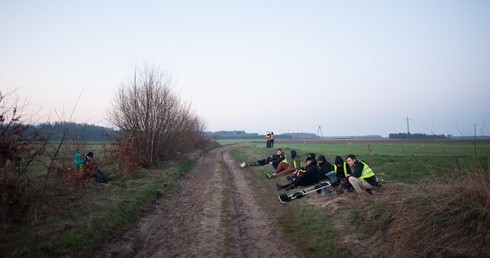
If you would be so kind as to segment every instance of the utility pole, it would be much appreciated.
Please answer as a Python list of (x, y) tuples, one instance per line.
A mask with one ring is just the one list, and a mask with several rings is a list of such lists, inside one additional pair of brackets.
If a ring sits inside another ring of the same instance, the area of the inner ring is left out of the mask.
[(318, 126), (318, 130), (317, 135), (319, 135), (321, 139), (322, 141), (323, 139), (323, 133), (321, 127), (322, 126)]
[(406, 117), (407, 127), (407, 139), (408, 141), (410, 137), (409, 124), (409, 120), (411, 120), (407, 117), (409, 116)]
[(478, 124), (474, 124), (474, 139), (476, 142), (476, 125)]

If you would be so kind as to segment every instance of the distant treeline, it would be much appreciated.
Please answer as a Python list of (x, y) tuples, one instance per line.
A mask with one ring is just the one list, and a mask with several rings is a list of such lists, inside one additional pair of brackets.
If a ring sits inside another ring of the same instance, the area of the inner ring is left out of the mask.
[(398, 133), (390, 133), (389, 135), (389, 139), (446, 139), (451, 138), (451, 136), (447, 136), (443, 134), (439, 135), (433, 134), (427, 135), (429, 134), (414, 133), (416, 134)]
[[(219, 140), (224, 139), (266, 139), (266, 134), (251, 133), (247, 133), (244, 131), (218, 131), (216, 132), (204, 132), (204, 136), (209, 139)], [(318, 139), (319, 137), (318, 135), (310, 133), (289, 133), (285, 134), (278, 134), (274, 135), (274, 139)]]
[[(56, 122), (54, 123), (45, 123), (37, 125), (32, 125), (32, 130), (35, 130), (43, 136), (52, 140), (57, 141), (62, 139), (64, 131), (66, 131), (66, 138), (82, 141), (106, 141), (112, 136), (118, 135), (118, 131), (114, 129), (106, 127), (88, 124), (81, 124), (70, 122)], [(210, 132), (203, 132), (204, 137), (208, 139), (218, 140), (225, 139), (265, 139), (266, 135), (264, 134), (252, 133), (247, 133), (244, 131), (225, 131)], [(401, 133), (389, 133), (389, 139), (453, 139), (452, 135), (443, 135), (417, 133), (413, 134)], [(283, 134), (276, 134), (274, 139), (318, 139), (321, 137), (312, 133), (287, 133)], [(333, 137), (336, 138), (363, 139), (368, 139), (383, 138), (378, 135), (370, 135), (367, 136)]]
[(31, 129), (27, 132), (29, 133), (35, 130), (41, 135), (49, 139), (54, 141), (58, 141), (62, 139), (64, 133), (66, 132), (65, 139), (69, 139), (81, 141), (105, 141), (109, 139), (108, 137), (116, 135), (117, 131), (113, 129), (106, 127), (99, 126), (87, 124), (81, 124), (69, 122), (56, 122), (54, 123), (45, 123), (37, 125), (31, 125)]
[(213, 139), (217, 140), (222, 139), (262, 139), (266, 137), (264, 135), (260, 135), (256, 133), (247, 133), (244, 131), (218, 131), (216, 132), (204, 132), (204, 137), (208, 139)]

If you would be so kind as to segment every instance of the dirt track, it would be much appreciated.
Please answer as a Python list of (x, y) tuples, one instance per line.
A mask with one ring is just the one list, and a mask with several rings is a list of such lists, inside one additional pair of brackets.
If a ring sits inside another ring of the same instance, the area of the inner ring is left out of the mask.
[(94, 257), (106, 257), (110, 256), (127, 257), (223, 257), (227, 256), (240, 257), (294, 257), (298, 256), (281, 238), (278, 231), (271, 226), (271, 222), (256, 201), (251, 188), (247, 183), (244, 177), (244, 171), (238, 167), (238, 162), (232, 159), (229, 153), (233, 146), (217, 148), (204, 155), (197, 163), (196, 167), (182, 184), (182, 191), (159, 206), (154, 214), (142, 219), (133, 229), (99, 248)]

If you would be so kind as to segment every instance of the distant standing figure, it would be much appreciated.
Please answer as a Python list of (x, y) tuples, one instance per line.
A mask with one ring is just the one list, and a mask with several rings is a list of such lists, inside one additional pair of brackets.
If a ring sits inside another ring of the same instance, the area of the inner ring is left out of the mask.
[(270, 134), (270, 147), (273, 148), (274, 148), (274, 134), (272, 131)]
[(267, 133), (266, 138), (266, 148), (271, 148), (271, 133), (269, 133), (271, 132)]

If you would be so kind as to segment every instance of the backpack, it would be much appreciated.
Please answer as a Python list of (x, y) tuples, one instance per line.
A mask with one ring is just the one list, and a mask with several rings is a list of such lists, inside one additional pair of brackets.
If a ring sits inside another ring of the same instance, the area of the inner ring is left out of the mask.
[(337, 191), (337, 194), (341, 194), (345, 192), (345, 191), (350, 192), (354, 190), (353, 186), (350, 183), (348, 179), (349, 178), (342, 178), (340, 181), (339, 187)]
[(107, 178), (101, 170), (97, 169), (96, 173), (94, 175), (95, 179), (97, 183), (108, 183), (108, 179)]
[(77, 152), (73, 154), (73, 165), (78, 168), (82, 167), (86, 160), (86, 158), (82, 158), (82, 155), (78, 152)]

